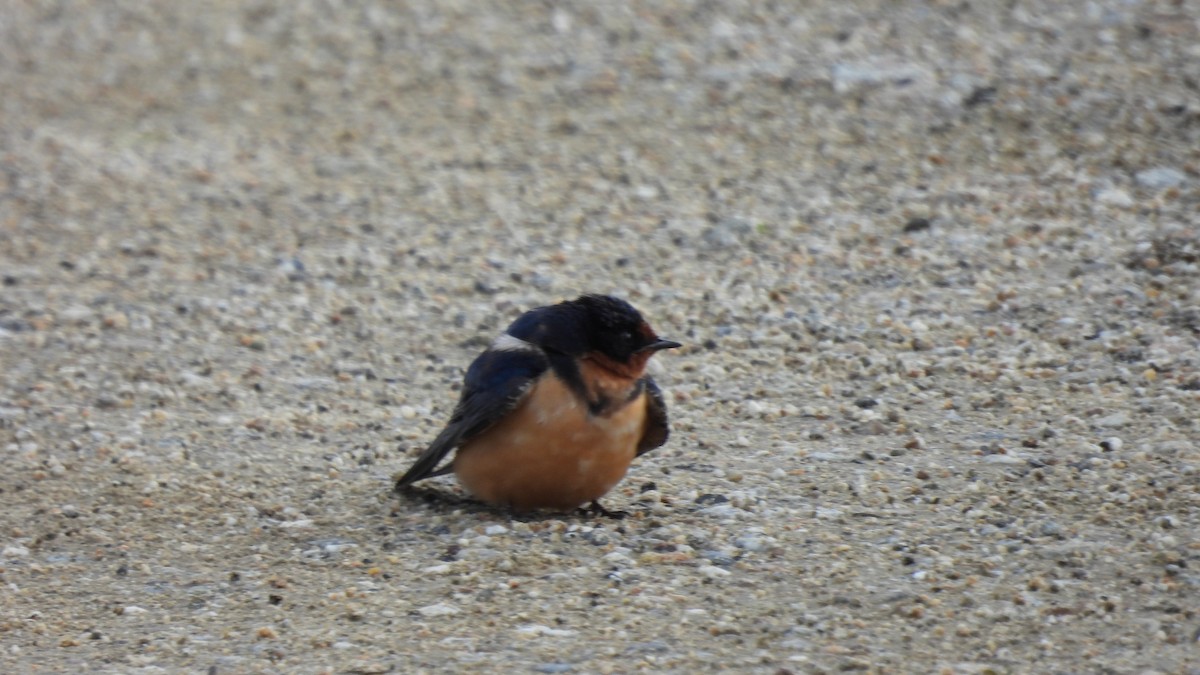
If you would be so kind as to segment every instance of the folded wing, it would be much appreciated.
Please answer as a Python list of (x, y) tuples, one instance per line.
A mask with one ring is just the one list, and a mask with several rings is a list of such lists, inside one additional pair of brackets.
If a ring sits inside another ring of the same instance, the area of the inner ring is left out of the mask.
[(487, 430), (522, 403), (536, 381), (549, 367), (547, 359), (539, 349), (534, 348), (518, 350), (489, 350), (480, 355), (468, 368), (461, 397), (448, 424), (397, 483), (398, 489), (420, 480), (448, 472), (452, 464), (438, 470), (438, 466), (451, 451)]

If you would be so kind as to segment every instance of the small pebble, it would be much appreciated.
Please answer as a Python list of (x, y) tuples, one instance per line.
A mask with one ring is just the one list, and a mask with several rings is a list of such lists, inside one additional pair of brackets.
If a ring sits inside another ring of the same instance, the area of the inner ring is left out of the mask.
[(730, 576), (731, 572), (727, 569), (713, 565), (707, 565), (699, 568), (700, 573), (709, 578), (718, 578)]
[(1172, 515), (1163, 515), (1154, 519), (1155, 524), (1164, 529), (1176, 529), (1179, 525), (1179, 519)]
[(566, 629), (553, 628), (548, 626), (537, 624), (528, 624), (517, 627), (516, 632), (520, 635), (530, 637), (536, 636), (557, 637), (570, 637), (576, 635), (577, 631)]
[(1047, 520), (1042, 523), (1039, 529), (1042, 536), (1058, 536), (1062, 534), (1063, 530), (1062, 526), (1057, 521)]
[(1097, 193), (1096, 199), (1103, 204), (1116, 207), (1127, 208), (1133, 206), (1134, 201), (1127, 191), (1116, 188), (1108, 188)]
[(1187, 175), (1176, 169), (1169, 167), (1157, 167), (1136, 172), (1135, 179), (1140, 186), (1156, 190), (1179, 186), (1187, 180)]

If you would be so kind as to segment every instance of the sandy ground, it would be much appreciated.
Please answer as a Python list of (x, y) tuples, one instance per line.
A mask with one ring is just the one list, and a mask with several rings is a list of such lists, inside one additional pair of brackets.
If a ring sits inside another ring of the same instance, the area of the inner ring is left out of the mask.
[[(35, 3), (7, 0), (0, 14), (0, 671), (122, 673), (697, 672), (1198, 673), (1200, 664), (1200, 6), (1191, 1), (542, 3), (390, 2)], [(446, 421), (466, 364), (519, 312), (586, 292), (616, 292), (642, 309), (662, 334), (688, 344), (655, 360), (675, 425), (670, 443), (638, 463), (606, 503), (632, 513), (624, 522), (564, 513), (519, 517), (465, 503), (451, 478), (400, 499), (389, 483)]]

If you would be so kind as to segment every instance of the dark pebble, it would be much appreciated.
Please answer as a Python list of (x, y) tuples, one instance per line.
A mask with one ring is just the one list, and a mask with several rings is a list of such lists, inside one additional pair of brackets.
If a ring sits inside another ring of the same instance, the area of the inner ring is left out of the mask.
[(909, 219), (903, 228), (903, 232), (908, 233), (912, 233), (930, 229), (931, 225), (931, 219), (919, 217)]

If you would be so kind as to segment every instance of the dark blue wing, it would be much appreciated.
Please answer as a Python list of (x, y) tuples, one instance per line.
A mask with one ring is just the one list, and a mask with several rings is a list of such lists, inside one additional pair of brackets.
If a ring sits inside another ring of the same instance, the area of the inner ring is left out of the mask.
[(401, 487), (444, 472), (436, 469), (449, 452), (487, 430), (520, 404), (535, 382), (549, 367), (547, 359), (539, 349), (533, 348), (526, 350), (484, 351), (468, 368), (461, 397), (446, 427), (397, 482), (397, 487)]
[(663, 445), (669, 437), (669, 425), (666, 405), (660, 389), (650, 377), (643, 379), (647, 398), (647, 414), (645, 431), (637, 446), (637, 455), (639, 456)]

